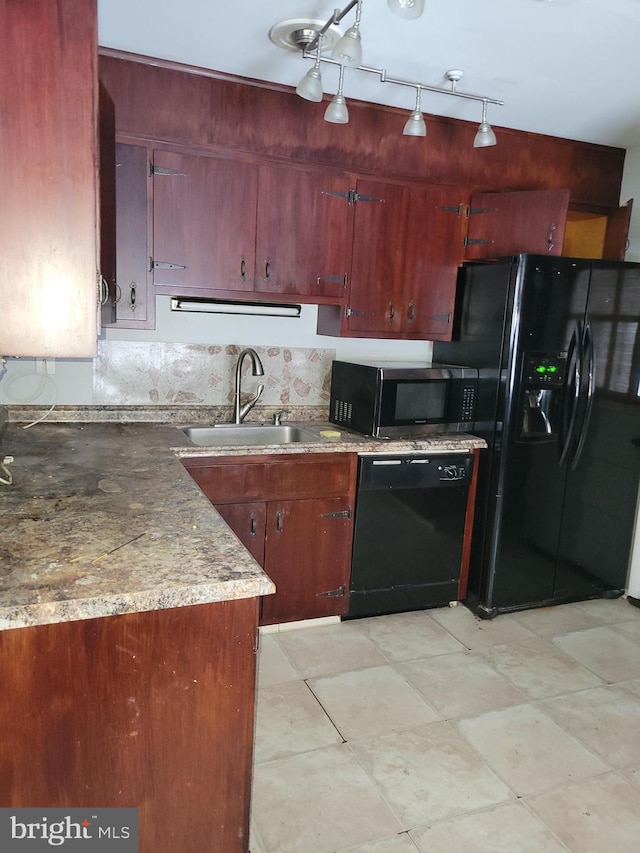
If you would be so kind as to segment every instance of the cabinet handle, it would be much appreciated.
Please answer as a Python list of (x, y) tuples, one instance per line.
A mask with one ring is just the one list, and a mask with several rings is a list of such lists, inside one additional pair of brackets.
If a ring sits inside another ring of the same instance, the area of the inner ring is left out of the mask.
[(281, 509), (276, 512), (276, 533), (280, 534), (283, 530), (283, 525), (284, 513)]
[(121, 301), (122, 295), (122, 291), (120, 286), (116, 283), (115, 286), (115, 294), (114, 303), (117, 304)]
[(393, 302), (389, 302), (389, 314), (388, 318), (390, 322), (391, 321), (393, 320), (395, 315), (395, 307)]
[(257, 530), (257, 521), (255, 512), (251, 512), (250, 517), (250, 535), (255, 537)]
[(413, 302), (414, 301), (410, 301), (408, 306), (408, 310), (407, 314), (409, 322), (413, 322), (415, 318), (415, 306)]
[(104, 306), (108, 299), (109, 293), (108, 284), (104, 276), (100, 274), (100, 305)]
[(265, 260), (265, 264), (264, 281), (267, 282), (270, 280), (271, 276), (271, 266), (269, 260), (267, 260), (269, 259)]
[(137, 289), (135, 281), (130, 282), (130, 290), (129, 305), (132, 312), (135, 312), (137, 305)]
[(245, 256), (241, 256), (240, 263), (240, 278), (242, 282), (246, 281), (246, 260)]

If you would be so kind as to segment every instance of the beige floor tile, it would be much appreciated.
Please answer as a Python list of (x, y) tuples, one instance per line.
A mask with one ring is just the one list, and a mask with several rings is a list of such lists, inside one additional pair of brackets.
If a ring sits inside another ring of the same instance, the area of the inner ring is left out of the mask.
[(567, 849), (542, 822), (521, 803), (509, 803), (504, 805), (444, 821), (423, 829), (411, 831), (410, 835), (423, 853), (461, 853), (466, 850), (475, 853), (566, 853)]
[(551, 641), (565, 653), (570, 655), (609, 684), (640, 677), (640, 655), (637, 644), (618, 633), (608, 626), (603, 626), (554, 637)]
[(391, 665), (377, 667), (310, 680), (309, 685), (324, 709), (344, 738), (350, 742), (357, 739), (368, 738), (381, 734), (407, 730), (442, 718)]
[(620, 772), (623, 777), (629, 781), (632, 785), (640, 790), (640, 767), (636, 767), (632, 768), (627, 768)]
[(402, 834), (378, 841), (355, 846), (347, 849), (337, 851), (337, 853), (417, 853), (417, 849), (407, 833)]
[(254, 774), (253, 799), (253, 816), (266, 853), (328, 853), (389, 836), (401, 831), (402, 827), (346, 745), (318, 750), (257, 765)]
[(306, 678), (311, 678), (386, 664), (387, 661), (378, 648), (355, 623), (343, 623), (338, 625), (279, 633), (275, 636), (277, 642), (296, 668)]
[(409, 732), (386, 735), (366, 741), (359, 741), (349, 745), (361, 764), (400, 819), (405, 830), (420, 827), (433, 821), (472, 811), (509, 800), (513, 796), (505, 785), (448, 722), (437, 722)]
[(481, 619), (475, 616), (464, 606), (454, 608), (444, 608), (431, 611), (432, 618), (448, 631), (468, 649), (475, 649), (484, 648), (488, 646), (520, 641), (534, 636), (533, 632), (518, 623), (512, 614), (504, 614), (490, 620)]
[(265, 853), (264, 847), (263, 847), (253, 820), (252, 819), (250, 828), (249, 847), (250, 853)]
[(572, 606), (587, 614), (602, 624), (616, 623), (634, 618), (634, 612), (638, 614), (638, 618), (640, 618), (640, 610), (631, 606), (626, 599), (621, 597), (616, 599), (596, 599), (575, 603)]
[(441, 655), (463, 650), (463, 645), (430, 616), (434, 611), (419, 611), (358, 620), (358, 625), (390, 661), (395, 662)]
[(613, 631), (620, 634), (630, 640), (640, 645), (640, 614), (639, 617), (630, 621), (623, 622), (610, 626)]
[(259, 763), (341, 743), (342, 739), (304, 681), (284, 683), (270, 688), (265, 688), (259, 691), (257, 701), (254, 760)]
[(527, 698), (505, 678), (499, 674), (476, 653), (466, 651), (438, 657), (398, 664), (397, 668), (407, 679), (444, 718), (449, 719), (471, 716), (487, 711), (525, 702)]
[(543, 791), (573, 779), (586, 778), (606, 771), (608, 766), (590, 752), (542, 711), (530, 705), (521, 705), (511, 708), (490, 712), (478, 717), (460, 721), (457, 725), (459, 730), (485, 760), (510, 786), (519, 796)]
[(300, 678), (300, 674), (296, 671), (287, 657), (278, 644), (273, 634), (261, 634), (259, 641), (258, 664), (258, 687), (260, 688), (295, 680)]
[(534, 639), (520, 643), (491, 647), (484, 650), (480, 655), (530, 699), (536, 699), (549, 697), (602, 685), (602, 680), (589, 670), (582, 666), (572, 657), (565, 654), (545, 639)]
[(545, 822), (573, 853), (637, 853), (640, 848), (640, 791), (618, 774), (610, 774), (567, 786), (527, 800), (527, 804)]
[(557, 634), (562, 634), (599, 625), (601, 621), (596, 619), (587, 612), (571, 604), (532, 609), (512, 614), (514, 619), (523, 626), (541, 636), (547, 636)]
[(628, 681), (618, 682), (616, 685), (617, 688), (639, 699), (640, 699), (640, 678), (636, 679), (632, 679)]
[(573, 734), (591, 750), (616, 769), (640, 763), (640, 700), (620, 689), (608, 687), (601, 687), (540, 702), (538, 706), (555, 719), (558, 724)]

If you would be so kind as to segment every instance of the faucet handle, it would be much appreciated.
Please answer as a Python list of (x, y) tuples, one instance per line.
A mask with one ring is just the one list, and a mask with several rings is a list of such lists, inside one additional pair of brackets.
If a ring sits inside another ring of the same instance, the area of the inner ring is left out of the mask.
[(278, 426), (281, 425), (283, 416), (290, 414), (289, 410), (284, 409), (275, 413), (273, 417), (274, 425)]

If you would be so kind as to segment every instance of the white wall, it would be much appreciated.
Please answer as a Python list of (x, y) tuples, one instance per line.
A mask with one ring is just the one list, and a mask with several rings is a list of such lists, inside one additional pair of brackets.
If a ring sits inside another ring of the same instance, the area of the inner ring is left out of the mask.
[[(320, 336), (316, 334), (317, 307), (303, 305), (301, 318), (252, 317), (204, 314), (179, 314), (171, 311), (169, 297), (157, 297), (157, 322), (155, 331), (106, 330), (103, 335), (104, 341), (164, 342), (215, 345), (232, 344), (286, 347), (298, 349), (314, 349), (335, 350), (338, 358), (353, 356), (382, 358), (386, 360), (431, 360), (431, 343), (424, 341), (384, 341), (368, 339), (354, 340)], [(8, 360), (5, 377), (0, 382), (0, 404), (26, 404), (49, 405), (55, 401), (59, 405), (90, 405), (97, 402), (94, 397), (94, 362), (90, 359), (56, 359), (53, 365), (55, 373), (44, 376), (36, 373), (36, 360), (32, 358)]]

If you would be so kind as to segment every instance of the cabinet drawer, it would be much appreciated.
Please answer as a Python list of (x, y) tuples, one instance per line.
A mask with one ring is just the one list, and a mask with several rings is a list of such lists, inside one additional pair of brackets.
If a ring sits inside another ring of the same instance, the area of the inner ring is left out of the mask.
[(217, 504), (249, 500), (311, 498), (316, 496), (349, 495), (354, 494), (357, 462), (357, 455), (349, 453), (322, 453), (318, 454), (298, 454), (266, 457), (262, 456), (207, 459), (203, 458), (182, 460), (194, 480), (211, 501)]

